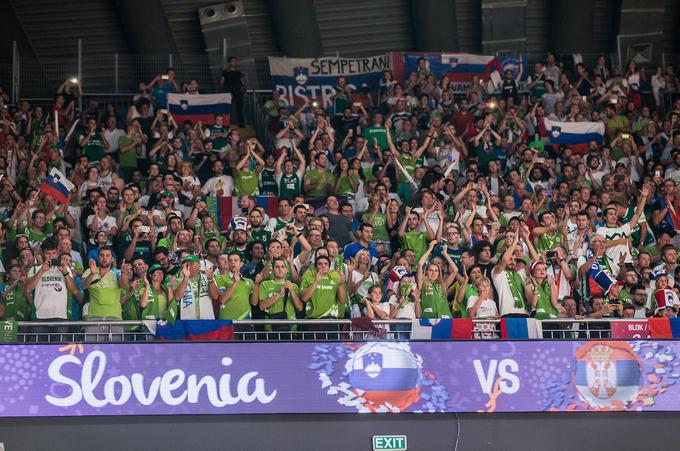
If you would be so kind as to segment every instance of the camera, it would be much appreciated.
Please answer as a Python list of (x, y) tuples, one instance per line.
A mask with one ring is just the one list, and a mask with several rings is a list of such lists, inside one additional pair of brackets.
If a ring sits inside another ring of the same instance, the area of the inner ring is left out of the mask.
[(50, 261), (50, 265), (53, 266), (60, 266), (62, 263), (60, 258), (56, 258), (51, 260)]
[(546, 257), (547, 259), (551, 259), (557, 256), (557, 255), (556, 251), (547, 251), (546, 253)]
[(140, 227), (140, 232), (145, 233), (149, 233), (150, 231), (150, 227), (148, 226), (143, 225), (141, 226)]

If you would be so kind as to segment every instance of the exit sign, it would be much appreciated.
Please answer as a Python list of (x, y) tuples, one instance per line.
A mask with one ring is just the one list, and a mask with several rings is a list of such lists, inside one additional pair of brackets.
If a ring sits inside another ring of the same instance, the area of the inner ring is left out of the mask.
[(373, 436), (373, 451), (383, 450), (396, 451), (407, 451), (407, 439), (405, 435), (380, 435), (378, 436)]

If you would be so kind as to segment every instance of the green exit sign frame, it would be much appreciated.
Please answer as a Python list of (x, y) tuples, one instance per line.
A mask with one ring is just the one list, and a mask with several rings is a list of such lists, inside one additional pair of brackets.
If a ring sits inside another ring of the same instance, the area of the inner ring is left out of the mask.
[(372, 437), (373, 451), (407, 451), (407, 437), (404, 435), (377, 435)]

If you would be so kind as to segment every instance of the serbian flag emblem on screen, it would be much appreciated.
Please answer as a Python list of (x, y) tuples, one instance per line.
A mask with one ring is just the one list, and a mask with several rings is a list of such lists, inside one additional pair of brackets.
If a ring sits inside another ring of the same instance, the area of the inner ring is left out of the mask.
[(40, 187), (40, 191), (41, 191), (55, 198), (60, 204), (68, 204), (69, 192), (76, 186), (71, 182), (57, 169), (53, 167), (47, 178)]
[(229, 125), (230, 121), (231, 99), (231, 94), (177, 94), (169, 93), (167, 96), (167, 102), (169, 111), (175, 119), (178, 124), (188, 120), (195, 124), (200, 121), (205, 125), (213, 125), (215, 121), (215, 115), (222, 115), (224, 125)]

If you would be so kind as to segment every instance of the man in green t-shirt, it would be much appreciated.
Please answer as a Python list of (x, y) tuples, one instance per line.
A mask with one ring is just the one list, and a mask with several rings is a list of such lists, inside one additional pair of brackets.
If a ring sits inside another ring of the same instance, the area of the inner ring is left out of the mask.
[(108, 149), (109, 144), (104, 136), (103, 131), (99, 132), (97, 129), (97, 122), (93, 117), (87, 120), (87, 132), (79, 137), (79, 143), (82, 149), (82, 153), (88, 157), (90, 162), (99, 162), (105, 153), (105, 149)]
[(383, 119), (382, 114), (378, 113), (373, 116), (372, 126), (368, 127), (363, 130), (362, 135), (368, 143), (369, 147), (373, 146), (375, 140), (382, 151), (386, 150), (389, 146), (387, 138), (387, 131), (382, 123)]
[(141, 148), (142, 142), (142, 133), (137, 122), (135, 122), (128, 126), (126, 135), (121, 136), (118, 141), (120, 154), (119, 157), (120, 167), (124, 174), (126, 180), (129, 180), (134, 170), (138, 166), (137, 162), (138, 154)]
[(126, 274), (117, 269), (113, 268), (113, 255), (112, 250), (109, 246), (104, 246), (99, 249), (98, 264), (91, 258), (89, 262), (89, 268), (83, 273), (82, 282), (83, 289), (87, 291), (90, 297), (90, 301), (88, 313), (88, 320), (122, 320), (120, 298), (121, 289), (129, 289), (129, 280)]
[(254, 284), (252, 280), (242, 277), (240, 272), (243, 265), (243, 261), (241, 255), (237, 252), (231, 252), (228, 257), (228, 261), (229, 273), (215, 276), (215, 282), (220, 292), (218, 299), (220, 304), (219, 319), (246, 320), (251, 318), (251, 305), (256, 305), (260, 299), (253, 295), (254, 289)]
[(331, 172), (327, 170), (328, 158), (325, 153), (317, 153), (314, 158), (317, 167), (308, 171), (307, 172), (304, 177), (304, 186), (305, 192), (308, 196), (321, 197), (325, 197), (333, 193), (335, 182), (335, 178)]
[[(129, 280), (127, 274), (113, 267), (113, 252), (109, 246), (104, 246), (99, 249), (98, 264), (93, 259), (89, 259), (89, 267), (82, 276), (82, 288), (88, 292), (90, 298), (87, 321), (109, 321), (122, 320), (122, 310), (120, 301), (122, 289), (129, 289)], [(86, 331), (86, 341), (100, 341), (100, 338), (105, 339), (110, 328), (101, 326), (87, 326)], [(123, 327), (111, 327), (110, 333), (120, 340), (122, 337)]]
[(275, 175), (278, 191), (278, 196), (281, 198), (292, 199), (297, 195), (301, 194), (302, 190), (302, 181), (306, 168), (306, 162), (304, 157), (295, 144), (291, 139), (292, 150), (300, 163), (296, 171), (294, 163), (291, 158), (287, 158), (288, 154), (288, 150), (283, 150), (276, 162), (275, 171)]
[(207, 127), (205, 131), (205, 135), (213, 144), (213, 152), (222, 152), (227, 146), (229, 142), (228, 137), (229, 131), (229, 127), (224, 125), (222, 115), (215, 115), (215, 123)]
[(344, 317), (346, 298), (346, 275), (330, 270), (331, 263), (329, 258), (325, 256), (317, 256), (315, 262), (315, 268), (307, 270), (302, 277), (301, 286), (301, 299), (305, 306), (305, 317), (309, 319), (332, 318), (340, 318)]
[[(259, 193), (259, 175), (266, 165), (263, 159), (254, 151), (255, 141), (248, 140), (248, 149), (246, 153), (236, 166), (234, 173), (235, 186), (237, 195), (245, 195), (252, 196)], [(251, 158), (256, 164), (254, 169), (250, 169)]]
[[(267, 319), (273, 319), (296, 320), (296, 311), (302, 311), (303, 304), (300, 298), (300, 290), (297, 285), (287, 280), (288, 274), (288, 268), (284, 259), (280, 258), (275, 258), (272, 263), (274, 278), (270, 280), (263, 280), (261, 273), (256, 276), (255, 293), (259, 301), (259, 308), (264, 311)], [(284, 326), (283, 330), (293, 330), (293, 328), (288, 326)]]

